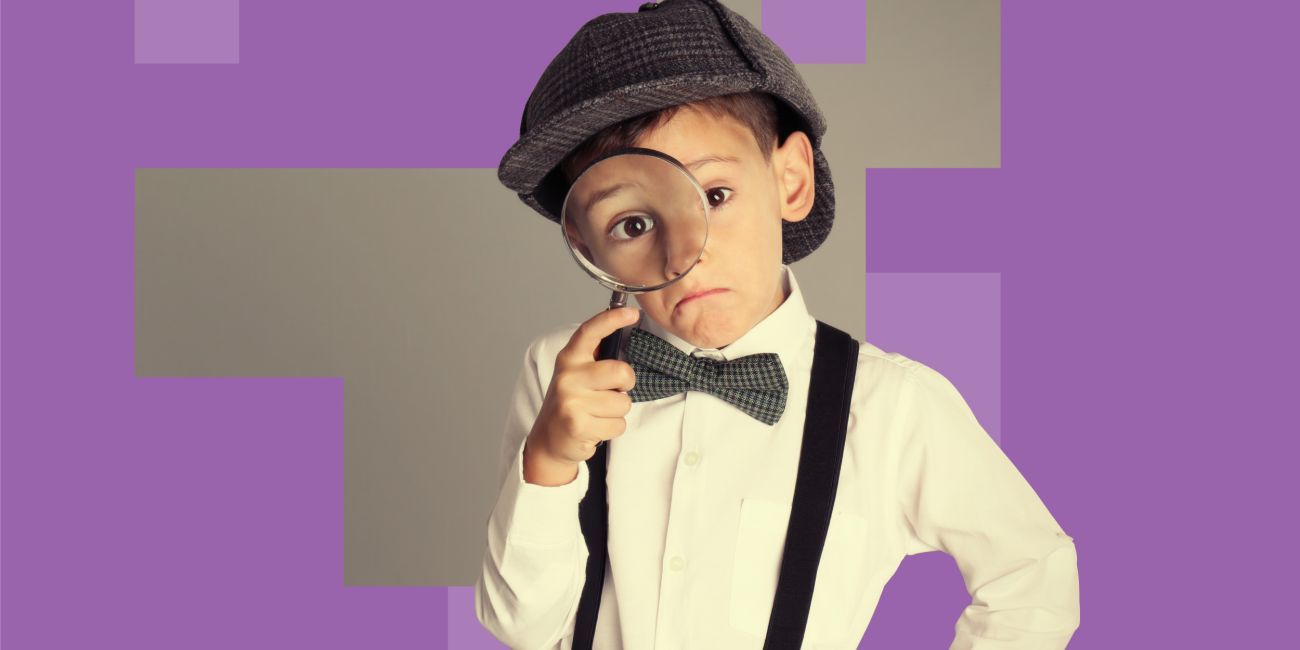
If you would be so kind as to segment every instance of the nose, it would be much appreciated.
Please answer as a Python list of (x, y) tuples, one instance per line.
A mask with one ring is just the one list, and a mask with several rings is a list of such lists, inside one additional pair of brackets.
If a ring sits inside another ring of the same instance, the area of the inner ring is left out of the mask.
[(682, 275), (692, 268), (692, 266), (704, 262), (707, 250), (707, 244), (696, 237), (673, 237), (669, 239), (665, 256), (665, 276), (669, 279), (674, 279)]
[(665, 275), (670, 279), (674, 279), (682, 275), (690, 268), (693, 260), (677, 258), (675, 259), (670, 257), (666, 266)]
[(660, 244), (664, 261), (664, 275), (666, 279), (673, 280), (688, 272), (693, 266), (703, 260), (708, 243), (709, 224), (707, 210), (698, 192), (692, 187), (690, 192), (680, 192), (670, 197), (673, 209), (665, 211), (662, 226)]

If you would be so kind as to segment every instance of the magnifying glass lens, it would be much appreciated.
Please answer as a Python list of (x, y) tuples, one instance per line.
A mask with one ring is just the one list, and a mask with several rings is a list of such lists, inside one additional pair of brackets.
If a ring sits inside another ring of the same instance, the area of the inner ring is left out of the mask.
[(615, 291), (649, 291), (666, 286), (690, 270), (702, 255), (708, 231), (708, 203), (698, 182), (673, 158), (648, 150), (630, 150), (601, 159), (587, 168), (571, 187), (562, 208), (561, 229), (575, 258), (588, 273)]

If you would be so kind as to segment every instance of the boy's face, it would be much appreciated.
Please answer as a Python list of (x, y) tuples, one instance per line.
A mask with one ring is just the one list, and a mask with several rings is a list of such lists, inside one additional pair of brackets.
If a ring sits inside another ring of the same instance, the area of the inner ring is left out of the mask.
[(667, 153), (686, 165), (701, 183), (711, 207), (707, 244), (697, 264), (681, 280), (661, 290), (635, 295), (644, 314), (672, 333), (700, 348), (720, 348), (732, 343), (780, 306), (786, 297), (781, 282), (782, 222), (803, 220), (812, 209), (814, 191), (811, 143), (803, 132), (793, 132), (782, 146), (774, 148), (770, 162), (765, 160), (750, 129), (729, 116), (717, 117), (688, 106), (634, 144)]

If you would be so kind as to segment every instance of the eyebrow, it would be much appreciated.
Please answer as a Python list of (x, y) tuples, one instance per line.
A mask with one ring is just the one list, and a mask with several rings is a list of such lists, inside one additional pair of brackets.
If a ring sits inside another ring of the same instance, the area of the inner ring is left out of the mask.
[(599, 191), (594, 194), (586, 204), (584, 211), (589, 213), (596, 204), (605, 199), (630, 186), (630, 183), (619, 183)]
[[(713, 154), (701, 158), (684, 165), (693, 172), (697, 172), (699, 168), (711, 163), (741, 163), (740, 159), (733, 156), (724, 156)], [(610, 197), (620, 191), (629, 187), (629, 183), (619, 183), (596, 192), (586, 204), (585, 211), (589, 213), (597, 203)]]
[(698, 159), (685, 166), (693, 172), (698, 170), (698, 168), (713, 162), (722, 163), (737, 163), (741, 162), (738, 157), (730, 156), (709, 155)]

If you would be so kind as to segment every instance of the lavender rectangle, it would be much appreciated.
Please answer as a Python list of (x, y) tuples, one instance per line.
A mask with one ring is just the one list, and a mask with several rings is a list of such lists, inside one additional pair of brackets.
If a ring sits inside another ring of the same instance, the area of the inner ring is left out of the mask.
[(135, 63), (239, 63), (239, 0), (134, 0), (134, 41)]
[(840, 0), (802, 0), (798, 2), (763, 2), (761, 29), (786, 52), (794, 62), (804, 64), (847, 63), (864, 63), (866, 54), (866, 2), (844, 2)]
[(990, 436), (1001, 443), (1001, 281), (999, 273), (867, 273), (867, 340), (888, 352), (896, 352), (932, 367), (950, 380), (962, 395)]

